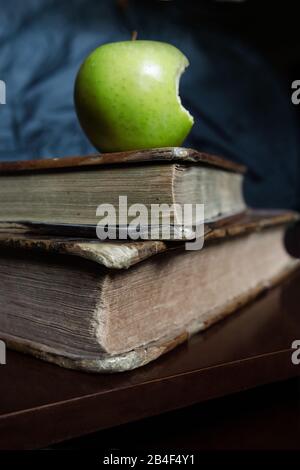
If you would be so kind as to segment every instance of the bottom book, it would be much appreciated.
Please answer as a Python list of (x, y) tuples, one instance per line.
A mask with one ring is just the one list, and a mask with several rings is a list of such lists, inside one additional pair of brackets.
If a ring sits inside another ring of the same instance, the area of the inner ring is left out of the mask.
[(25, 233), (16, 225), (8, 234), (9, 224), (0, 226), (0, 337), (10, 347), (64, 367), (94, 372), (116, 372), (134, 369), (151, 361), (188, 339), (190, 335), (205, 329), (257, 296), (261, 291), (274, 285), (299, 266), (299, 261), (288, 254), (284, 245), (284, 235), (288, 224), (298, 218), (295, 213), (249, 211), (239, 216), (206, 226), (204, 249), (197, 251), (186, 251), (182, 245), (160, 241), (120, 242), (103, 242), (92, 240), (52, 238)]

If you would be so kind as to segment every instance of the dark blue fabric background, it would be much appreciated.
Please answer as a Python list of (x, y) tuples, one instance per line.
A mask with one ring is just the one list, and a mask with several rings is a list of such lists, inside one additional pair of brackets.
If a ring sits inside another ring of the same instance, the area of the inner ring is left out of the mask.
[(181, 49), (188, 57), (191, 64), (181, 80), (181, 95), (184, 104), (195, 117), (195, 126), (185, 145), (220, 154), (236, 161), (245, 163), (250, 169), (246, 184), (246, 196), (249, 203), (256, 206), (300, 208), (299, 193), (299, 131), (290, 98), (290, 90), (283, 88), (272, 71), (257, 54), (238, 41), (210, 28), (199, 27), (194, 18), (190, 18), (185, 8), (186, 2), (170, 2), (162, 6), (156, 2), (132, 0), (127, 11), (121, 10), (113, 0), (0, 0), (0, 78), (7, 83), (7, 105), (0, 105), (0, 160), (20, 160), (81, 154), (94, 151), (80, 129), (73, 107), (73, 83), (80, 63), (91, 50), (106, 42), (129, 39), (133, 28), (138, 30), (140, 39), (152, 39), (170, 42)]

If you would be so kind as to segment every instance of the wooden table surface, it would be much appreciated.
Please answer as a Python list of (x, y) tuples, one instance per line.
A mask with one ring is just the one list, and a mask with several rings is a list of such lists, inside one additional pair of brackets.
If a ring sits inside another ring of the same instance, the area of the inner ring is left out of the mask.
[[(82, 450), (85, 456), (90, 455), (89, 450), (98, 456), (100, 452), (108, 455), (112, 449), (117, 449), (121, 455), (142, 452), (146, 454), (158, 451), (164, 452), (185, 453), (192, 451), (197, 457), (200, 465), (215, 468), (214, 459), (220, 469), (226, 462), (240, 460), (240, 465), (232, 468), (244, 468), (250, 456), (262, 466), (262, 457), (270, 467), (271, 451), (291, 451), (300, 450), (300, 377), (296, 377), (283, 381), (269, 384), (200, 403), (184, 408), (100, 431), (50, 446), (50, 450)], [(286, 452), (280, 454), (284, 461), (280, 462), (278, 453), (274, 454), (276, 464), (281, 464), (280, 468), (286, 468), (288, 464)], [(262, 456), (261, 451), (268, 451)]]
[(152, 363), (135, 371), (111, 375), (97, 375), (67, 370), (9, 350), (6, 365), (0, 366), (0, 449), (35, 449), (100, 430), (183, 407), (269, 383), (300, 375), (300, 366), (293, 365), (291, 359), (292, 352), (291, 345), (295, 339), (300, 339), (300, 271), (282, 284), (231, 316), (203, 333), (195, 336), (187, 343)]

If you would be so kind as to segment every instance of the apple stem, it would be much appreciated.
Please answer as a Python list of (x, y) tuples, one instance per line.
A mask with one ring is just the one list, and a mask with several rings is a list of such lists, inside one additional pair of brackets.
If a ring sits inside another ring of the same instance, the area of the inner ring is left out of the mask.
[(137, 40), (138, 33), (135, 29), (132, 33), (131, 38), (132, 42), (133, 41)]
[(128, 7), (129, 1), (130, 0), (117, 0), (117, 3), (120, 8), (124, 10)]

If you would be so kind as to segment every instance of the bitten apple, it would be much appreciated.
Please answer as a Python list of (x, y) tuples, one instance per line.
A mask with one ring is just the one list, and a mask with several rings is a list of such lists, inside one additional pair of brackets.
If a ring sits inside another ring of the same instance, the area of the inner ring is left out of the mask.
[(81, 125), (86, 134), (94, 146), (101, 151), (108, 152), (160, 147), (180, 146), (192, 128), (193, 118), (182, 105), (179, 95), (179, 83), (181, 75), (189, 63), (185, 55), (175, 47), (166, 43), (151, 41), (138, 40), (112, 43), (103, 45), (92, 52), (83, 63), (76, 78), (74, 95), (77, 114)]

